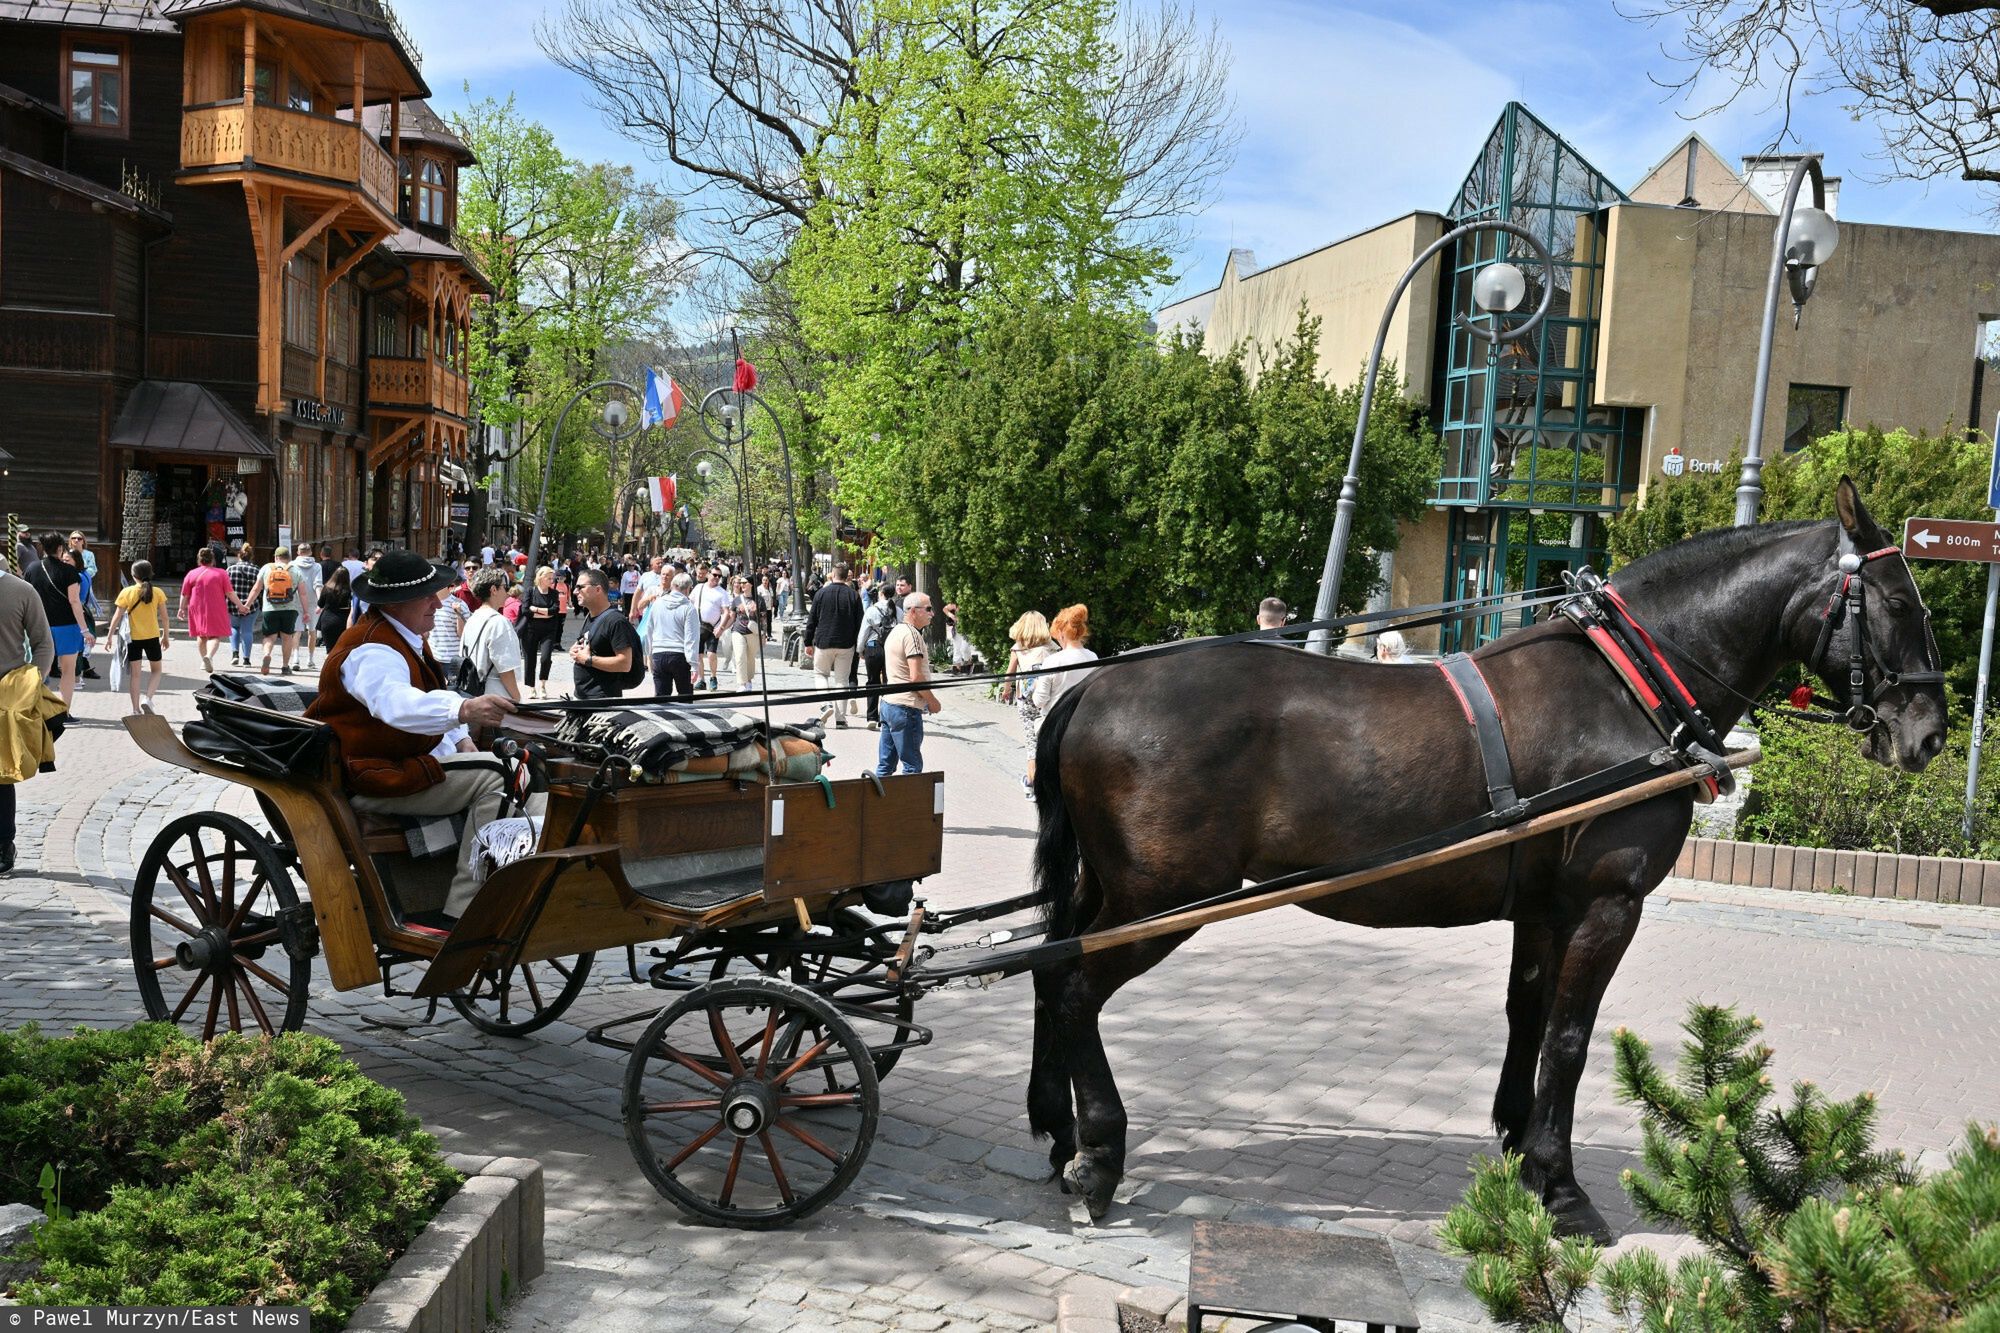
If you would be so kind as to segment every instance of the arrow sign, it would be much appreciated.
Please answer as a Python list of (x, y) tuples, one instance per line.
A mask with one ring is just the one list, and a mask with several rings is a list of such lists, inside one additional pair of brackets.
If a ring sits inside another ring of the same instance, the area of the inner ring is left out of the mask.
[(1907, 520), (1902, 550), (1907, 558), (1940, 561), (2000, 564), (2000, 523), (1990, 522), (1918, 517)]

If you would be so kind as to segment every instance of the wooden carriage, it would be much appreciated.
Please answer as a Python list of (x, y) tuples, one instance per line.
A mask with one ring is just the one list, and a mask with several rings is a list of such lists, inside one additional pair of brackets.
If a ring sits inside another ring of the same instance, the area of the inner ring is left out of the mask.
[[(939, 775), (776, 784), (736, 779), (662, 786), (636, 782), (616, 757), (593, 763), (549, 750), (547, 723), (526, 717), (499, 739), (540, 752), (548, 795), (536, 850), (492, 872), (463, 916), (448, 926), (424, 919), (442, 905), (455, 858), (412, 856), (403, 822), (357, 814), (342, 791), (333, 745), (318, 770), (280, 779), (202, 757), (187, 747), (164, 718), (146, 714), (125, 722), (139, 747), (156, 760), (253, 789), (269, 831), (218, 810), (197, 811), (168, 823), (141, 861), (132, 898), (132, 953), (148, 1015), (201, 1030), (293, 1030), (303, 1023), (311, 959), (320, 955), (336, 991), (382, 983), (389, 992), (446, 1000), (485, 1031), (519, 1036), (558, 1018), (581, 988), (595, 951), (677, 941), (681, 953), (715, 935), (788, 927), (802, 935), (839, 916), (867, 887), (922, 879), (940, 868), (943, 819)], [(390, 984), (395, 969), (422, 969), (408, 993)], [(288, 726), (323, 726), (288, 714)], [(877, 952), (895, 952), (878, 929)]]

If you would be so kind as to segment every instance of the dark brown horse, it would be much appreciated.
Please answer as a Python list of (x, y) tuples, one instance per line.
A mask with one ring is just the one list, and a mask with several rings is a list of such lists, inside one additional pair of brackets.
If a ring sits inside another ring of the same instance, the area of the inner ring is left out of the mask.
[[(1054, 939), (1109, 928), (1269, 877), (1364, 855), (1483, 813), (1488, 794), (1473, 736), (1443, 674), (1433, 669), (1344, 661), (1252, 642), (1106, 667), (1066, 693), (1045, 720), (1039, 739), (1037, 878)], [(1569, 1232), (1607, 1236), (1606, 1224), (1575, 1181), (1570, 1150), (1574, 1097), (1601, 998), (1640, 921), (1642, 900), (1672, 869), (1689, 828), (1693, 796), (1685, 789), (1520, 846), (1511, 918), (1516, 926), (1506, 1005), (1509, 1036), (1492, 1117), (1505, 1148), (1523, 1155), (1524, 1175)], [(1843, 478), (1834, 522), (1776, 524), (1704, 534), (1630, 565), (1614, 584), (1722, 733), (1786, 666), (1812, 659), (1842, 558), (1894, 545)], [(1099, 1217), (1124, 1173), (1126, 1118), (1099, 1032), (1099, 1012), (1119, 987), (1162, 961), (1188, 934), (1120, 947), (1037, 969), (1035, 1042), (1027, 1102), (1032, 1131), (1052, 1137), (1051, 1162)], [(1475, 654), (1497, 702), (1523, 796), (1593, 773), (1659, 746), (1659, 733), (1578, 628), (1560, 618), (1507, 635)], [(1879, 718), (1861, 742), (1870, 759), (1918, 772), (1944, 745), (1942, 684), (1897, 682), (1893, 673), (1936, 669), (1922, 604), (1903, 560), (1891, 556), (1861, 566), (1866, 621), (1844, 620), (1816, 668), (1836, 698), (1849, 702), (1847, 663), (1865, 629), (1869, 696)], [(1369, 886), (1311, 905), (1332, 919), (1374, 927), (1453, 926), (1496, 920), (1506, 910), (1508, 857), (1504, 850)]]

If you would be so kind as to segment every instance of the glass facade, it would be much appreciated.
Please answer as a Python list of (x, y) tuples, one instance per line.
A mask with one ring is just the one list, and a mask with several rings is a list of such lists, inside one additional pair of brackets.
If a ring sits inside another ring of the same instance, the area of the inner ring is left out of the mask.
[[(1546, 244), (1556, 264), (1548, 316), (1527, 339), (1494, 347), (1453, 323), (1455, 314), (1475, 312), (1470, 289), (1479, 270), (1504, 260), (1518, 265), (1529, 281), (1526, 298), (1506, 320), (1516, 324), (1541, 302), (1546, 274), (1528, 246), (1505, 233), (1486, 231), (1461, 240), (1448, 255), (1450, 282), (1440, 285), (1441, 385), (1433, 386), (1445, 462), (1432, 503), (1452, 511), (1446, 597), (1457, 598), (1546, 585), (1561, 568), (1603, 564), (1601, 515), (1618, 511), (1637, 486), (1644, 413), (1591, 404), (1608, 206), (1627, 196), (1519, 103), (1509, 103), (1448, 210), (1449, 225), (1500, 217), (1527, 228)], [(1510, 626), (1491, 615), (1446, 627), (1445, 648), (1469, 648)]]

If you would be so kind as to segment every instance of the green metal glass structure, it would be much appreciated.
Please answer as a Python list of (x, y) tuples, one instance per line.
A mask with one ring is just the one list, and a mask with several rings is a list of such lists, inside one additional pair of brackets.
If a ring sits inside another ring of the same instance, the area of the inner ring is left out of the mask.
[[(1451, 284), (1441, 284), (1442, 384), (1434, 387), (1445, 463), (1432, 503), (1452, 514), (1445, 597), (1468, 597), (1549, 584), (1561, 569), (1603, 564), (1601, 515), (1618, 511), (1636, 488), (1644, 414), (1591, 404), (1605, 248), (1604, 210), (1627, 196), (1520, 103), (1508, 103), (1448, 211), (1450, 226), (1483, 217), (1502, 217), (1533, 230), (1546, 243), (1557, 264), (1550, 316), (1532, 337), (1490, 352), (1486, 344), (1450, 324), (1450, 312), (1472, 310), (1471, 285), (1479, 270), (1505, 259), (1520, 264), (1530, 281), (1524, 309), (1539, 301), (1545, 274), (1526, 257), (1511, 256), (1505, 233), (1481, 232), (1460, 242), (1451, 256)], [(1445, 648), (1470, 648), (1508, 627), (1497, 614), (1446, 627)]]

